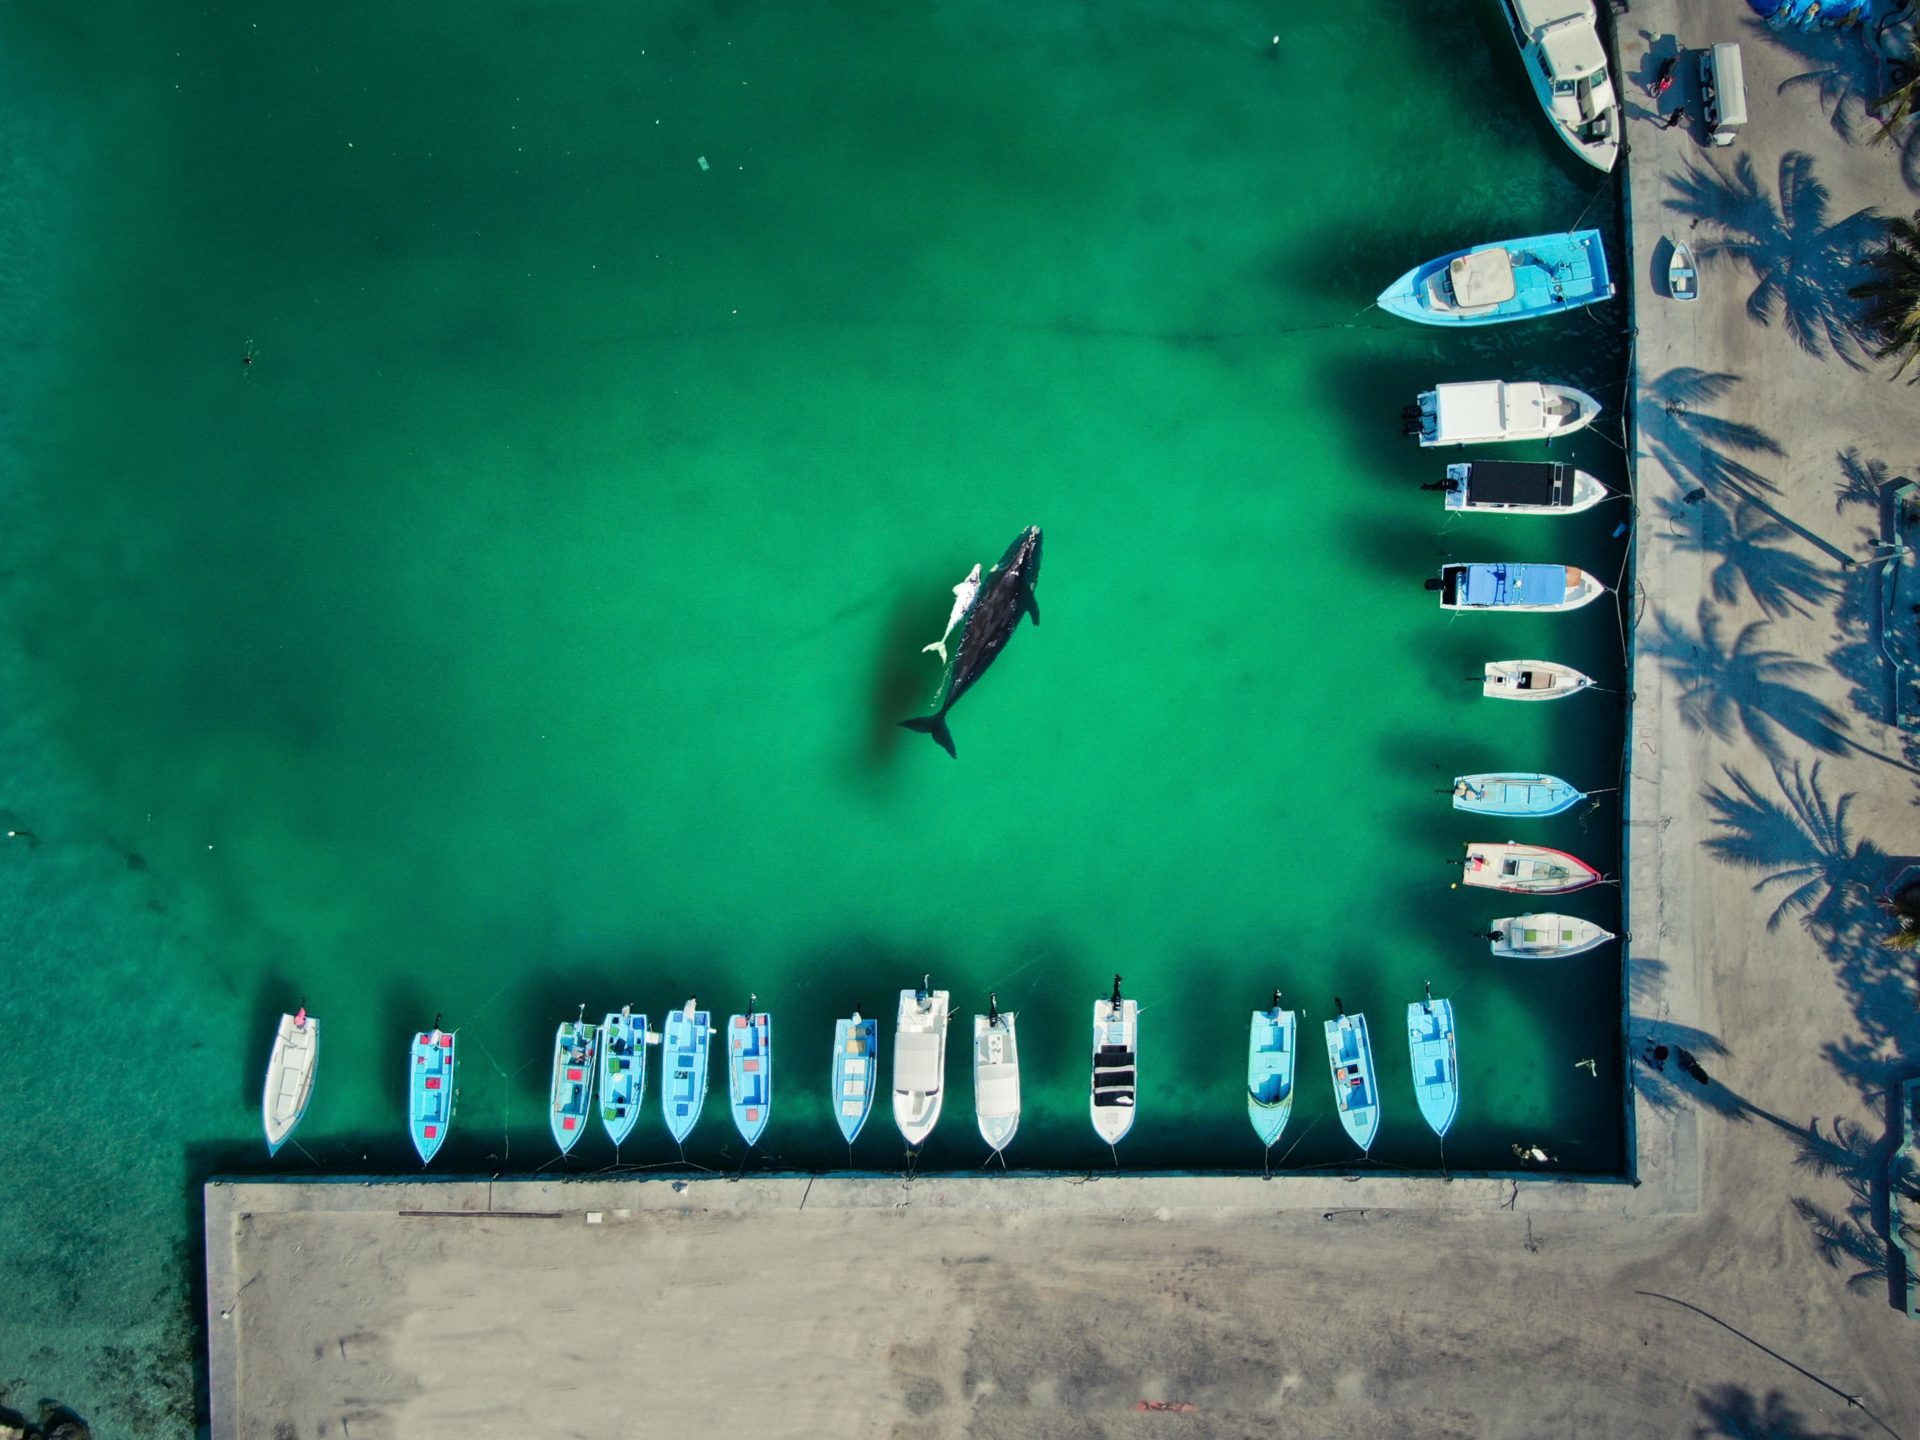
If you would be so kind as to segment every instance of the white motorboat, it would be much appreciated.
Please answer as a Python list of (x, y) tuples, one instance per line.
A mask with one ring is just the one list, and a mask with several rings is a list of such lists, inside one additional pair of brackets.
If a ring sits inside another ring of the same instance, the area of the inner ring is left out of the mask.
[(929, 990), (929, 976), (918, 990), (902, 990), (900, 997), (893, 1061), (893, 1106), (896, 1123), (910, 1146), (918, 1146), (926, 1140), (938, 1119), (944, 1099), (945, 1044), (949, 1018), (949, 992)]
[(1121, 997), (1121, 976), (1115, 975), (1112, 997), (1093, 1002), (1091, 1117), (1095, 1132), (1110, 1145), (1117, 1144), (1130, 1130), (1135, 1114), (1138, 1003)]
[(1614, 934), (1587, 920), (1553, 913), (1544, 913), (1497, 918), (1492, 921), (1488, 937), (1493, 955), (1502, 958), (1535, 959), (1560, 959), (1587, 952), (1615, 938)]
[(1487, 697), (1523, 701), (1553, 700), (1567, 697), (1591, 686), (1594, 682), (1582, 672), (1556, 662), (1528, 659), (1489, 661), (1484, 666), (1483, 695)]
[(1444, 383), (1418, 396), (1416, 404), (1403, 411), (1404, 428), (1423, 448), (1550, 439), (1580, 430), (1597, 418), (1602, 406), (1590, 396), (1569, 386), (1536, 382), (1495, 381)]
[(266, 1072), (263, 1096), (263, 1117), (266, 1140), (271, 1156), (289, 1139), (303, 1117), (309, 1103), (317, 1071), (317, 1018), (308, 1015), (303, 1005), (296, 1014), (281, 1015)]
[(1002, 1152), (1014, 1136), (1019, 1122), (1021, 1106), (1019, 1068), (1014, 1015), (997, 1011), (997, 998), (990, 995), (989, 1013), (973, 1018), (973, 1068), (976, 1118), (982, 1137), (994, 1152)]
[(1567, 463), (1547, 461), (1481, 461), (1448, 464), (1445, 481), (1422, 487), (1443, 490), (1445, 510), (1530, 515), (1572, 515), (1591, 509), (1610, 493), (1596, 477)]
[(1503, 11), (1541, 106), (1565, 142), (1583, 159), (1603, 172), (1612, 170), (1620, 153), (1621, 112), (1592, 0), (1502, 0)]

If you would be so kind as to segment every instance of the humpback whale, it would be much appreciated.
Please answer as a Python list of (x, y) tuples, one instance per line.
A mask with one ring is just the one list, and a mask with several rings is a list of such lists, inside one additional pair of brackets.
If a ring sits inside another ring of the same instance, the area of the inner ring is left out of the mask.
[(1003, 650), (1023, 615), (1030, 615), (1037, 626), (1040, 617), (1034, 590), (1039, 574), (1043, 539), (1039, 527), (1029, 527), (1012, 543), (992, 570), (980, 581), (978, 591), (964, 615), (960, 637), (946, 675), (943, 699), (935, 714), (902, 721), (902, 727), (928, 734), (956, 759), (958, 754), (945, 717), (962, 696), (977, 682)]
[(923, 647), (922, 653), (937, 652), (944, 664), (949, 660), (946, 642), (972, 606), (979, 590), (981, 570), (981, 564), (975, 563), (967, 577), (952, 589), (956, 598), (945, 629), (940, 639)]

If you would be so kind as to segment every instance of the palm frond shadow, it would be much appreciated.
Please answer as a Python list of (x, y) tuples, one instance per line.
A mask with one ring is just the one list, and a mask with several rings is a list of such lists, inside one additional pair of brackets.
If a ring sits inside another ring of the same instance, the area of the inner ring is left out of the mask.
[(1801, 350), (1817, 358), (1836, 357), (1853, 368), (1865, 370), (1867, 353), (1862, 333), (1864, 303), (1850, 293), (1858, 278), (1856, 264), (1881, 233), (1881, 217), (1871, 206), (1836, 220), (1830, 216), (1831, 191), (1815, 177), (1813, 156), (1793, 150), (1782, 157), (1778, 171), (1777, 200), (1760, 179), (1750, 155), (1741, 155), (1729, 174), (1712, 158), (1690, 162), (1685, 173), (1671, 178), (1668, 208), (1710, 227), (1710, 234), (1693, 247), (1703, 263), (1726, 262), (1746, 270), (1755, 282), (1745, 307), (1750, 321), (1764, 328), (1779, 320)]
[(1840, 478), (1836, 485), (1835, 513), (1841, 514), (1851, 507), (1866, 508), (1878, 519), (1882, 516), (1887, 491), (1893, 479), (1891, 467), (1882, 460), (1863, 457), (1856, 447), (1850, 446), (1834, 456), (1840, 471)]
[(1673, 497), (1660, 502), (1669, 539), (1681, 552), (1720, 557), (1710, 574), (1713, 597), (1725, 605), (1738, 602), (1742, 586), (1770, 617), (1790, 612), (1811, 615), (1805, 602), (1824, 603), (1835, 591), (1823, 570), (1798, 551), (1780, 548), (1795, 532), (1757, 505), (1737, 496), (1730, 508), (1709, 497), (1692, 506)]
[(1706, 407), (1724, 398), (1740, 381), (1737, 375), (1682, 366), (1664, 372), (1648, 386), (1651, 403), (1640, 408), (1639, 420), (1643, 442), (1670, 474), (1683, 485), (1720, 489), (1733, 486), (1778, 493), (1778, 486), (1747, 464), (1748, 457), (1785, 457), (1785, 449), (1756, 425), (1703, 413)]
[(1813, 1428), (1807, 1418), (1778, 1390), (1769, 1390), (1762, 1398), (1742, 1385), (1726, 1383), (1710, 1387), (1697, 1401), (1703, 1422), (1692, 1430), (1693, 1440), (1847, 1440), (1845, 1433)]
[(1768, 621), (1753, 620), (1728, 642), (1711, 602), (1701, 602), (1693, 634), (1667, 614), (1656, 614), (1644, 647), (1681, 686), (1679, 709), (1684, 725), (1728, 741), (1742, 730), (1772, 763), (1784, 761), (1787, 740), (1796, 740), (1824, 753), (1837, 754), (1849, 749), (1845, 719), (1806, 688), (1820, 667), (1788, 652), (1763, 646)]
[(1848, 819), (1853, 793), (1831, 802), (1821, 787), (1819, 761), (1806, 771), (1797, 759), (1788, 767), (1772, 766), (1779, 798), (1765, 794), (1735, 767), (1723, 766), (1729, 788), (1710, 784), (1703, 793), (1717, 831), (1704, 845), (1719, 860), (1742, 868), (1768, 871), (1753, 887), (1755, 893), (1786, 889), (1766, 923), (1774, 931), (1787, 916), (1799, 914), (1810, 928), (1832, 935), (1849, 921), (1870, 890), (1871, 881), (1885, 870), (1887, 857), (1872, 841), (1854, 841)]
[(1852, 37), (1827, 29), (1804, 31), (1792, 26), (1777, 31), (1758, 21), (1750, 26), (1758, 37), (1795, 53), (1812, 67), (1779, 83), (1776, 94), (1809, 94), (1826, 113), (1832, 130), (1849, 144), (1858, 143), (1873, 126), (1868, 111), (1883, 91), (1879, 67), (1870, 50)]

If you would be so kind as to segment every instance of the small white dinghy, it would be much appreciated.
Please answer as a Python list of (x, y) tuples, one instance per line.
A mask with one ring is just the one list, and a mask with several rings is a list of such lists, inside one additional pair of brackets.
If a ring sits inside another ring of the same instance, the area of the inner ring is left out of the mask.
[(982, 1137), (994, 1152), (1001, 1153), (1013, 1138), (1019, 1122), (1021, 1108), (1020, 1083), (1014, 1015), (997, 1011), (997, 997), (990, 994), (989, 1013), (973, 1017), (973, 1064), (976, 1118)]
[(1674, 242), (1668, 266), (1668, 290), (1670, 298), (1677, 300), (1693, 300), (1699, 298), (1698, 273), (1693, 253), (1685, 242)]
[(1488, 936), (1492, 953), (1495, 957), (1526, 959), (1558, 959), (1585, 953), (1615, 938), (1614, 934), (1587, 920), (1553, 913), (1539, 913), (1493, 919)]
[(1110, 1145), (1115, 1145), (1129, 1132), (1135, 1116), (1138, 1003), (1121, 997), (1121, 976), (1115, 975), (1112, 996), (1093, 1002), (1091, 1118), (1096, 1133)]
[(263, 1098), (263, 1122), (270, 1155), (277, 1153), (301, 1121), (310, 1100), (317, 1069), (317, 1019), (308, 1015), (303, 1005), (296, 1014), (282, 1014), (267, 1067)]
[(1492, 698), (1526, 701), (1554, 700), (1567, 697), (1593, 685), (1591, 678), (1568, 666), (1543, 660), (1515, 659), (1487, 662), (1484, 668), (1483, 695)]

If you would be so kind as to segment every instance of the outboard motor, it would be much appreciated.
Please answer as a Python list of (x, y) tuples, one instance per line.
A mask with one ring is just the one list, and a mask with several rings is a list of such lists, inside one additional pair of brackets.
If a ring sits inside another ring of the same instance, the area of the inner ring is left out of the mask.
[(1425, 591), (1434, 592), (1442, 591), (1444, 584), (1443, 578), (1438, 577), (1430, 577), (1424, 583)]

